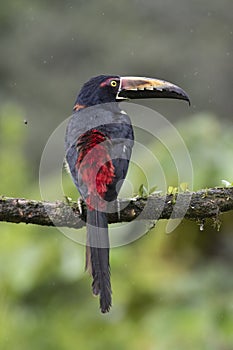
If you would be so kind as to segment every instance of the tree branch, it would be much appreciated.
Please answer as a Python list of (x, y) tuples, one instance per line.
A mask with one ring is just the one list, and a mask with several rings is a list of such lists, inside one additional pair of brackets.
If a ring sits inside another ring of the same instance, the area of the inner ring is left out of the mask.
[[(233, 187), (227, 188), (214, 188), (192, 192), (187, 192), (176, 194), (168, 194), (163, 196), (158, 194), (152, 195), (145, 198), (122, 199), (109, 205), (108, 223), (128, 222), (135, 219), (152, 220), (175, 218), (181, 218), (192, 219), (201, 221), (207, 218), (217, 218), (221, 213), (233, 210)], [(84, 204), (82, 204), (82, 214), (80, 211), (78, 204), (74, 202), (67, 203), (60, 201), (53, 202), (39, 201), (15, 198), (2, 197), (0, 199), (0, 221), (15, 223), (24, 223), (51, 226), (81, 228), (85, 225), (85, 221), (86, 209)]]

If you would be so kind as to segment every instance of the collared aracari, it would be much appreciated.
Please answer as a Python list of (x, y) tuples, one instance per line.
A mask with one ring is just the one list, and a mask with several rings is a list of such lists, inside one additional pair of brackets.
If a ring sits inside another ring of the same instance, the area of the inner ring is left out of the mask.
[(119, 108), (118, 103), (123, 100), (141, 98), (169, 98), (185, 100), (189, 102), (189, 97), (181, 88), (171, 83), (157, 79), (141, 77), (125, 77), (105, 75), (93, 77), (85, 83), (78, 95), (74, 105), (73, 112), (67, 127), (65, 140), (66, 158), (72, 178), (87, 207), (87, 217), (86, 221), (87, 229), (86, 268), (93, 277), (92, 288), (94, 295), (99, 295), (101, 312), (105, 313), (109, 311), (112, 303), (111, 298), (111, 290), (109, 256), (109, 244), (107, 214), (109, 202), (116, 200), (119, 191), (126, 176), (134, 140), (133, 130), (129, 116)]

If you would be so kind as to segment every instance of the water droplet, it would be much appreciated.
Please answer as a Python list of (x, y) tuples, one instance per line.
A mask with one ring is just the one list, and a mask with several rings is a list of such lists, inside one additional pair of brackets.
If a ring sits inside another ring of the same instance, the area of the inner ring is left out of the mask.
[(201, 222), (200, 225), (200, 229), (199, 227), (200, 231), (204, 231), (204, 222)]

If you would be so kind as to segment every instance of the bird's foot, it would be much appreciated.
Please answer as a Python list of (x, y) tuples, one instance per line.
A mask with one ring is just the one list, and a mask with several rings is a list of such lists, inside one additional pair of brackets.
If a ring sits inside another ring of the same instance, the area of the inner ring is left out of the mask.
[(77, 202), (78, 208), (80, 215), (84, 214), (83, 213), (83, 209), (82, 208), (83, 202), (82, 198), (78, 198)]

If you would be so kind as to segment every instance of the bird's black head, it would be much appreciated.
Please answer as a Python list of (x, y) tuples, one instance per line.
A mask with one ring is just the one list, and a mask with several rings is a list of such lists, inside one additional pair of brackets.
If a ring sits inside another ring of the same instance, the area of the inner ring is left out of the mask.
[(75, 102), (75, 105), (92, 106), (97, 104), (113, 102), (116, 102), (116, 96), (119, 90), (120, 78), (119, 76), (102, 75), (91, 78), (88, 82), (86, 82), (83, 86), (80, 91)]
[(184, 100), (190, 102), (189, 98), (185, 91), (173, 84), (163, 80), (152, 78), (127, 76), (127, 77), (104, 75), (91, 78), (87, 83), (85, 83), (77, 97), (75, 103), (74, 110), (79, 110), (77, 109), (104, 103), (117, 102), (127, 99), (154, 98), (170, 98)]

